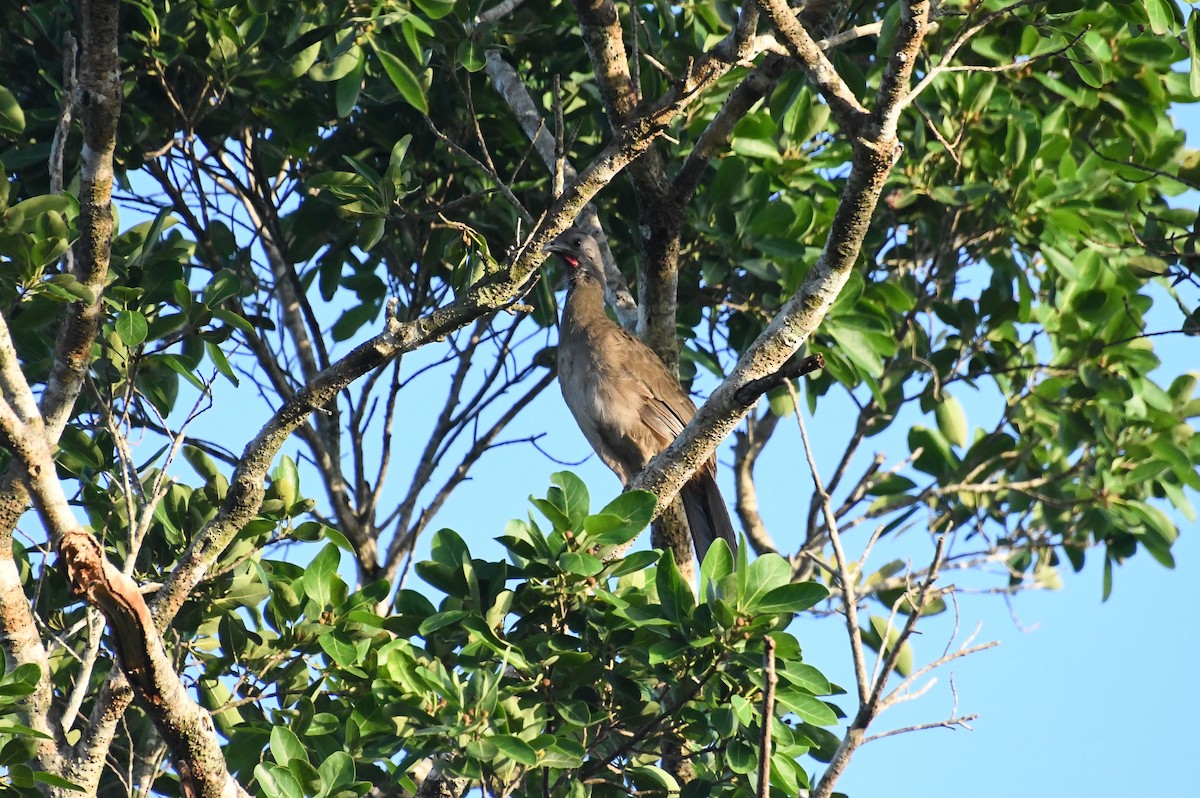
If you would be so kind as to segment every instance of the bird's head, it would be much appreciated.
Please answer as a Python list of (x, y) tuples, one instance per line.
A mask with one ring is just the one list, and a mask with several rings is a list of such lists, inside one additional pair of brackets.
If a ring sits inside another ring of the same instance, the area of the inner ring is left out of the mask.
[(573, 281), (584, 275), (591, 277), (604, 284), (604, 272), (599, 247), (592, 235), (577, 227), (572, 227), (562, 233), (552, 241), (543, 247), (543, 251), (557, 255), (567, 266), (569, 279)]

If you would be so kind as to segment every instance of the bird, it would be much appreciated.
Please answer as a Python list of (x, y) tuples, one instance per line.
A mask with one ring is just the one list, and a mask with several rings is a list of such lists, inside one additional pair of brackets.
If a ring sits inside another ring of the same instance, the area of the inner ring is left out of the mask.
[[(558, 348), (558, 376), (564, 400), (591, 447), (626, 487), (653, 457), (672, 443), (696, 412), (695, 405), (666, 366), (644, 342), (612, 320), (604, 310), (605, 278), (598, 243), (589, 232), (572, 226), (542, 249), (557, 256), (567, 266), (568, 286), (561, 318)], [(716, 481), (716, 459), (711, 456), (679, 491), (697, 557), (702, 563), (711, 545), (720, 537), (736, 553), (737, 541), (729, 514)]]

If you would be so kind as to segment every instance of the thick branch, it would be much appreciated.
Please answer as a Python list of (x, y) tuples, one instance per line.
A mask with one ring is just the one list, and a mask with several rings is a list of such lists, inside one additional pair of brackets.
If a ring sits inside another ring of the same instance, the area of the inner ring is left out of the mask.
[(107, 560), (97, 538), (77, 524), (59, 479), (40, 415), (26, 418), (19, 409), (32, 401), (25, 379), (15, 380), (10, 368), (17, 360), (5, 320), (0, 315), (0, 380), (4, 395), (0, 400), (0, 439), (23, 469), (25, 484), (74, 592), (105, 613), (122, 666), (142, 705), (171, 748), (182, 783), (204, 798), (223, 798), (245, 794), (228, 773), (221, 747), (209, 714), (191, 700), (167, 652), (136, 582)]
[[(679, 239), (683, 221), (682, 205), (673, 201), (662, 158), (652, 146), (629, 170), (639, 207), (639, 227), (645, 230), (646, 237), (641, 243), (643, 262), (639, 275), (639, 310), (638, 333), (669, 367), (674, 369), (678, 358), (678, 341), (675, 330), (678, 273)], [(575, 0), (574, 5), (583, 38), (592, 63), (610, 127), (615, 134), (622, 129), (635, 111), (639, 92), (631, 77), (620, 18), (614, 0)]]
[(891, 88), (909, 83), (914, 59), (909, 55), (919, 47), (928, 26), (928, 1), (919, 0), (904, 6), (896, 48), (907, 55), (893, 57), (881, 85), (879, 100), (869, 119), (878, 120), (855, 139), (850, 173), (821, 255), (801, 285), (759, 337), (748, 348), (729, 377), (712, 394), (673, 444), (653, 459), (644, 471), (632, 481), (629, 488), (648, 490), (659, 495), (659, 508), (672, 498), (696, 469), (711, 456), (718, 444), (734, 430), (752, 403), (741, 389), (750, 383), (778, 371), (817, 328), (846, 282), (860, 252), (886, 179), (902, 149), (895, 136), (899, 99)]
[[(75, 302), (64, 319), (56, 341), (52, 371), (41, 401), (41, 412), (52, 439), (57, 440), (74, 406), (90, 363), (92, 344), (98, 331), (102, 308), (102, 295), (108, 273), (113, 224), (111, 201), (116, 130), (122, 99), (119, 61), (117, 52), (119, 3), (114, 0), (85, 0), (82, 5), (82, 34), (78, 81), (80, 114), (83, 130), (83, 153), (80, 177), (80, 237), (75, 247), (76, 278), (92, 292), (93, 302)], [(64, 102), (75, 102), (77, 98), (64, 98)]]
[[(74, 108), (80, 106), (84, 144), (80, 178), (80, 235), (73, 258), (75, 277), (92, 292), (92, 302), (74, 302), (64, 316), (56, 340), (51, 373), (35, 414), (44, 421), (42, 434), (50, 445), (58, 440), (73, 409), (90, 364), (92, 345), (99, 327), (102, 294), (108, 271), (112, 228), (111, 197), (116, 126), (121, 104), (121, 87), (117, 47), (119, 3), (114, 0), (84, 0), (80, 9), (82, 45), (79, 74), (63, 74), (62, 123), (66, 126)], [(58, 773), (66, 746), (54, 712), (46, 656), (12, 559), (12, 533), (29, 500), (16, 462), (0, 479), (0, 624), (5, 654), (15, 662), (37, 664), (43, 675), (30, 701), (30, 725), (50, 737), (39, 742), (38, 761), (42, 769)], [(66, 43), (65, 71), (75, 66), (75, 42)], [(62, 182), (61, 166), (56, 167), (56, 186)], [(63, 135), (57, 137), (61, 157)]]

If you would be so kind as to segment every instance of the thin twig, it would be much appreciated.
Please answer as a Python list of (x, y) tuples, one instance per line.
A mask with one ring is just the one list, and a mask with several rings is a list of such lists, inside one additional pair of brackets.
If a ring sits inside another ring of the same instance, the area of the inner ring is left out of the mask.
[(758, 798), (770, 798), (770, 765), (775, 694), (778, 678), (775, 667), (775, 640), (768, 635), (764, 639), (764, 658), (765, 686), (762, 704), (762, 726), (758, 768)]

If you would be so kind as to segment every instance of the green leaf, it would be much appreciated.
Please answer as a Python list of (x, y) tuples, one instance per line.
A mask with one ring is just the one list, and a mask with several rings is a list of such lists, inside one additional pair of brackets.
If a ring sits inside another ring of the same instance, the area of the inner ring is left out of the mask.
[(466, 40), (459, 44), (456, 56), (459, 63), (468, 71), (474, 73), (483, 69), (486, 64), (485, 52), (482, 44), (474, 40)]
[(671, 793), (679, 793), (680, 786), (676, 779), (660, 767), (652, 765), (630, 766), (626, 770), (636, 788), (656, 793), (662, 792)]
[(239, 385), (239, 381), (220, 346), (212, 341), (205, 341), (205, 350), (211, 360), (219, 373), (236, 386)]
[(739, 569), (738, 575), (745, 574), (742, 587), (742, 592), (739, 597), (739, 608), (748, 613), (757, 613), (760, 605), (770, 592), (791, 583), (792, 570), (787, 561), (777, 554), (770, 553), (756, 558), (745, 570)]
[(88, 792), (86, 788), (57, 775), (48, 772), (40, 771), (33, 772), (33, 779), (35, 782), (82, 793)]
[(555, 743), (545, 748), (542, 752), (540, 763), (541, 767), (564, 769), (576, 768), (583, 764), (585, 753), (583, 746), (568, 738), (559, 738)]
[(584, 522), (584, 530), (588, 533), (587, 544), (594, 546), (621, 545), (635, 538), (649, 523), (657, 503), (657, 499), (654, 494), (644, 491), (627, 491), (622, 493), (595, 515), (587, 517)]
[(604, 562), (593, 555), (581, 552), (565, 552), (559, 559), (559, 564), (564, 572), (583, 577), (591, 577), (601, 572), (605, 566)]
[(182, 453), (185, 459), (205, 482), (211, 482), (222, 476), (220, 469), (212, 459), (202, 450), (190, 444), (185, 444), (182, 449)]
[(1151, 28), (1154, 33), (1160, 36), (1173, 31), (1175, 19), (1172, 0), (1143, 0)]
[(151, 363), (160, 363), (167, 366), (170, 370), (181, 376), (202, 393), (207, 391), (205, 384), (197, 377), (193, 370), (184, 365), (178, 357), (172, 354), (166, 353), (162, 353), (149, 357)]
[(348, 73), (337, 80), (335, 87), (335, 107), (338, 118), (344, 119), (349, 116), (358, 103), (361, 92), (366, 63), (366, 54), (360, 49), (358, 59), (354, 66)]
[(318, 641), (321, 648), (338, 665), (343, 668), (347, 668), (357, 664), (359, 660), (357, 648), (344, 632), (336, 629), (328, 633), (321, 635)]
[[(177, 224), (179, 220), (172, 215), (167, 208), (158, 212), (149, 226), (145, 228), (144, 238), (141, 245), (126, 263), (126, 268), (131, 269), (142, 266), (146, 261), (148, 255), (152, 252), (166, 230)], [(141, 227), (139, 224), (135, 230)]]
[(682, 623), (695, 607), (695, 600), (691, 590), (680, 574), (671, 549), (667, 549), (661, 556), (656, 576), (656, 584), (664, 615), (676, 623)]
[(251, 322), (242, 316), (230, 310), (223, 308), (217, 308), (212, 311), (213, 317), (243, 332), (253, 332), (255, 328)]
[(282, 455), (279, 463), (271, 473), (271, 485), (276, 497), (282, 501), (285, 509), (290, 509), (300, 499), (299, 488), (299, 476), (295, 461), (289, 455)]
[(568, 471), (551, 473), (550, 480), (552, 486), (547, 493), (547, 500), (565, 516), (569, 524), (568, 529), (575, 531), (585, 530), (585, 520), (589, 513), (590, 498), (585, 484), (578, 476)]
[(205, 305), (210, 308), (216, 308), (227, 299), (237, 296), (241, 293), (241, 280), (233, 270), (223, 269), (216, 273), (206, 286), (203, 292), (203, 300)]
[(780, 154), (778, 145), (771, 139), (750, 138), (743, 136), (735, 136), (732, 141), (732, 148), (735, 153), (752, 159), (782, 162), (782, 158)]
[(430, 19), (437, 20), (449, 14), (454, 10), (455, 4), (455, 0), (413, 0), (414, 4)]
[(331, 604), (334, 591), (334, 580), (341, 580), (337, 573), (337, 569), (340, 561), (340, 553), (337, 546), (329, 542), (313, 559), (305, 569), (302, 579), (304, 594), (316, 604), (322, 610)]
[(741, 739), (736, 739), (731, 742), (726, 754), (728, 767), (735, 773), (746, 775), (756, 772), (759, 757), (756, 749), (747, 742)]
[(1188, 19), (1186, 32), (1188, 47), (1190, 53), (1189, 88), (1193, 97), (1200, 98), (1200, 15), (1194, 7)]
[(465, 610), (452, 610), (433, 614), (425, 618), (418, 628), (418, 633), (423, 636), (427, 636), (441, 629), (459, 624), (465, 619), (475, 614), (471, 611)]
[(270, 736), (270, 746), (272, 756), (278, 764), (285, 766), (294, 758), (308, 763), (308, 756), (303, 745), (296, 734), (285, 726), (276, 725), (272, 728)]
[(425, 93), (415, 74), (400, 59), (383, 49), (376, 48), (376, 53), (387, 75), (403, 99), (424, 115), (428, 116), (429, 108)]
[(358, 67), (359, 61), (363, 56), (361, 47), (356, 44), (348, 48), (329, 63), (321, 63), (313, 65), (308, 73), (313, 80), (321, 82), (333, 82), (339, 80)]
[(46, 282), (62, 289), (72, 297), (87, 304), (92, 304), (95, 300), (94, 295), (90, 289), (71, 274), (56, 274), (47, 278)]
[(14, 95), (6, 88), (0, 85), (0, 132), (18, 134), (22, 133), (25, 127), (25, 115)]
[(471, 558), (469, 550), (464, 540), (454, 530), (447, 528), (442, 528), (434, 534), (431, 544), (431, 556), (433, 561), (457, 569), (469, 562)]
[(357, 238), (357, 245), (365, 252), (369, 252), (383, 237), (386, 231), (386, 224), (384, 219), (380, 217), (373, 217), (364, 220), (360, 228)]
[(264, 763), (260, 763), (254, 769), (254, 774), (260, 789), (269, 798), (304, 798), (304, 791), (294, 774), (285, 767)]
[(529, 767), (537, 765), (538, 761), (537, 752), (525, 741), (511, 735), (494, 735), (486, 738), (497, 747), (504, 756), (522, 765)]
[(885, 61), (891, 56), (894, 46), (896, 35), (898, 30), (901, 7), (899, 4), (892, 4), (884, 15), (876, 47), (876, 58), (881, 61)]
[(1105, 81), (1102, 68), (1095, 52), (1082, 38), (1071, 50), (1070, 64), (1084, 83), (1093, 88), (1101, 88), (1105, 85)]
[[(1147, 279), (1166, 275), (1170, 268), (1164, 259), (1155, 256), (1143, 255), (1138, 255), (1128, 258), (1128, 267), (1131, 273), (1140, 279)], [(1200, 59), (1193, 59), (1192, 64), (1200, 64)], [(1200, 75), (1200, 67), (1195, 67), (1196, 74)], [(1200, 85), (1196, 89), (1200, 97)]]
[(920, 425), (916, 425), (910, 429), (908, 436), (910, 451), (915, 452), (920, 448), (921, 452), (913, 461), (914, 468), (934, 476), (946, 476), (958, 466), (958, 459), (953, 452), (946, 437), (938, 431)]
[(734, 565), (732, 552), (722, 539), (718, 539), (710, 548), (701, 564), (700, 573), (700, 595), (710, 599), (716, 597), (716, 589), (719, 584), (733, 573)]
[(799, 613), (815, 605), (829, 596), (829, 590), (816, 582), (800, 582), (780, 586), (770, 590), (758, 601), (753, 610), (760, 614), (774, 614)]
[(131, 348), (137, 347), (145, 341), (148, 330), (148, 323), (145, 316), (138, 311), (124, 310), (117, 315), (114, 324), (115, 331), (125, 345)]
[(880, 357), (881, 353), (876, 347), (873, 337), (861, 328), (847, 325), (838, 321), (828, 321), (824, 326), (825, 331), (834, 338), (839, 348), (858, 366), (872, 376), (879, 377), (883, 372), (883, 365)]
[[(874, 650), (883, 652), (885, 655), (893, 649), (899, 638), (900, 630), (893, 625), (889, 629), (887, 619), (873, 615), (869, 619), (869, 628), (863, 630), (863, 641)], [(896, 656), (895, 665), (896, 673), (903, 677), (907, 676), (911, 673), (913, 665), (913, 651), (909, 641), (905, 640)], [(885, 630), (887, 633), (886, 644), (883, 637)]]
[(939, 430), (949, 442), (959, 447), (965, 446), (968, 439), (968, 423), (962, 406), (954, 396), (949, 394), (943, 394), (943, 400), (935, 409), (935, 417)]
[(470, 741), (465, 747), (465, 753), (470, 757), (485, 762), (490, 762), (496, 759), (499, 755), (499, 748), (488, 738), (483, 738)]
[(816, 667), (798, 662), (786, 662), (779, 671), (779, 675), (795, 686), (815, 695), (827, 695), (833, 692), (833, 688), (826, 677)]
[(643, 570), (658, 561), (659, 555), (656, 551), (651, 550), (635, 551), (612, 564), (609, 576), (618, 577)]

